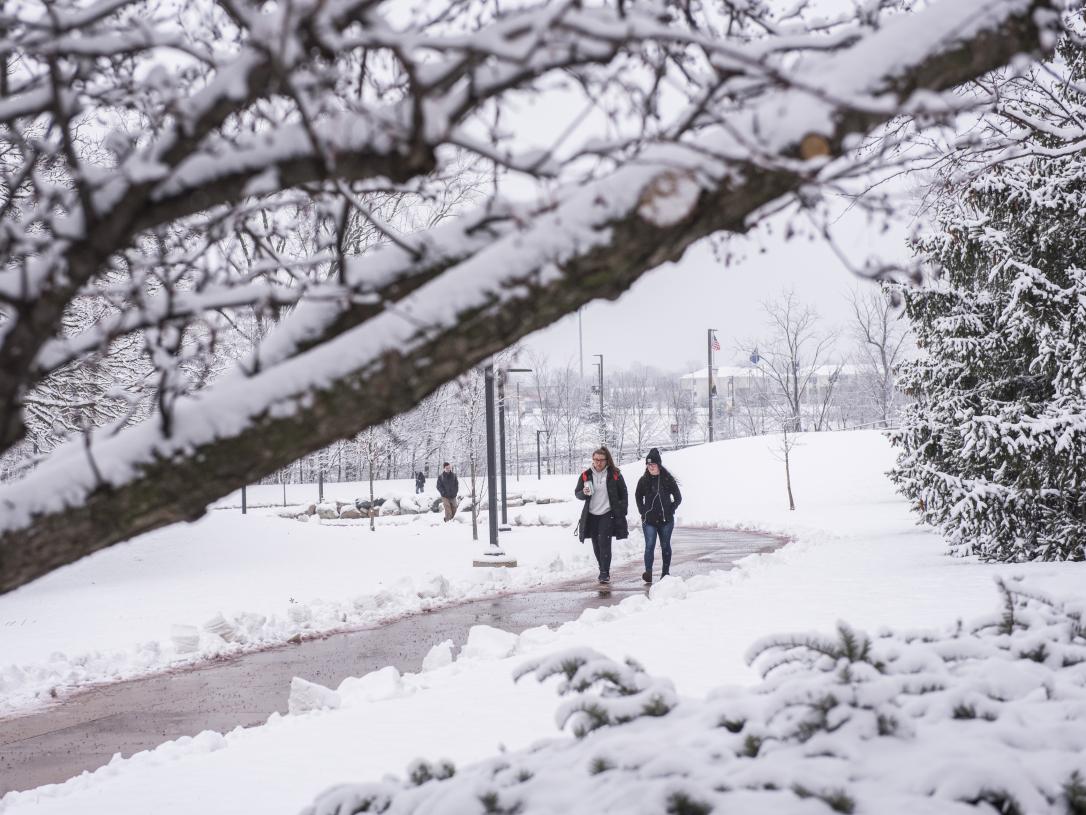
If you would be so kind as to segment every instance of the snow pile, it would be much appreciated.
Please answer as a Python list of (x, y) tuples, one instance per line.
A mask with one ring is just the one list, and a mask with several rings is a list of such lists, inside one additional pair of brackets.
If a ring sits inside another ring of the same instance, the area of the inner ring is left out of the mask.
[(585, 813), (615, 812), (752, 813), (878, 812), (887, 815), (976, 811), (1062, 815), (1086, 811), (1086, 631), (1083, 608), (1071, 608), (1021, 586), (1001, 584), (1004, 602), (1000, 613), (947, 631), (869, 636), (842, 623), (833, 637), (808, 634), (763, 638), (749, 654), (764, 678), (753, 688), (722, 688), (703, 701), (676, 701), (669, 683), (649, 676), (634, 662), (622, 665), (587, 649), (570, 650), (523, 666), (517, 673), (567, 677), (558, 690), (575, 696), (559, 710), (559, 725), (570, 723), (579, 739), (551, 741), (526, 751), (506, 753), (456, 773), (446, 765), (442, 774), (421, 772), (415, 763), (408, 782), (387, 781), (332, 787), (305, 810), (305, 815), (374, 811), (388, 814), (486, 812)]
[[(292, 483), (285, 485), (279, 484), (251, 485), (246, 488), (248, 509), (264, 507), (272, 508), (305, 507), (318, 501), (318, 488), (316, 483)], [(509, 480), (507, 494), (511, 502), (520, 499), (530, 503), (542, 503), (571, 500), (573, 475), (546, 475), (540, 480), (526, 478), (522, 481)], [(322, 489), (328, 502), (338, 504), (361, 504), (369, 501), (370, 485), (368, 481), (326, 481)], [(374, 494), (376, 502), (417, 496), (429, 500), (436, 500), (440, 496), (432, 486), (425, 489), (423, 493), (416, 495), (414, 479), (393, 479), (374, 481)], [(213, 503), (212, 509), (241, 509), (241, 491), (236, 491)], [(465, 499), (470, 491), (469, 479), (461, 477), (461, 497)], [(481, 479), (479, 488), (485, 493), (485, 479)]]
[[(393, 495), (371, 501), (359, 499), (353, 502), (331, 500), (321, 503), (283, 508), (276, 513), (279, 518), (346, 526), (369, 525), (371, 514), (386, 525), (421, 524), (427, 526), (439, 526), (444, 519), (438, 499), (422, 495)], [(526, 498), (518, 494), (509, 494), (507, 502), (507, 517), (512, 526), (564, 526), (576, 524), (580, 516), (581, 502), (574, 500), (564, 500), (550, 497)], [(465, 524), (471, 524), (471, 499), (462, 499), (453, 520)], [(485, 498), (480, 500), (479, 525), (486, 526), (488, 503)]]
[(467, 641), (460, 652), (459, 659), (468, 658), (499, 659), (512, 655), (517, 647), (518, 635), (485, 625), (475, 625), (469, 631)]
[(337, 692), (318, 684), (310, 682), (299, 677), (294, 677), (291, 682), (288, 704), (288, 710), (291, 715), (298, 715), (316, 710), (340, 708), (341, 698)]
[(356, 704), (394, 699), (414, 692), (414, 686), (405, 682), (404, 678), (394, 666), (388, 666), (368, 673), (361, 677), (349, 677), (343, 680), (337, 689), (338, 694), (346, 704)]
[(424, 658), (422, 664), (422, 671), (425, 672), (439, 669), (445, 667), (453, 662), (452, 652), (454, 644), (452, 640), (445, 640), (432, 647)]

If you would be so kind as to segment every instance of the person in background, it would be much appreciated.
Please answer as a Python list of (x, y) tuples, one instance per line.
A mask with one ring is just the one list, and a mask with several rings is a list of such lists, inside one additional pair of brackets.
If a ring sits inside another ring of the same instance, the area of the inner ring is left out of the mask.
[(457, 507), (456, 500), (458, 493), (458, 480), (452, 469), (452, 465), (448, 462), (444, 462), (442, 472), (437, 479), (437, 487), (445, 512), (444, 519), (446, 523), (455, 516)]
[(415, 475), (415, 484), (416, 494), (423, 493), (425, 485), (426, 477), (422, 471), (418, 471)]
[(602, 585), (610, 584), (610, 573), (612, 538), (621, 539), (628, 537), (626, 517), (628, 509), (628, 491), (625, 481), (606, 447), (601, 447), (592, 453), (592, 466), (579, 475), (574, 495), (584, 502), (579, 525), (579, 537), (582, 543), (587, 537), (592, 540), (594, 553), (599, 566), (598, 582)]
[(675, 519), (675, 512), (682, 500), (677, 480), (663, 465), (658, 448), (652, 448), (646, 458), (646, 471), (640, 478), (635, 491), (635, 501), (642, 520), (645, 544), (644, 562), (645, 570), (642, 576), (645, 583), (651, 583), (656, 542), (659, 537), (662, 556), (662, 577), (669, 575), (672, 552), (671, 540)]

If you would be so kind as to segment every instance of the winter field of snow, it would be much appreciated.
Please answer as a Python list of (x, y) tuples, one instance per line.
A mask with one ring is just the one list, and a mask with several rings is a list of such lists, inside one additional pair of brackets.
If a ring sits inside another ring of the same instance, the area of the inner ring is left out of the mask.
[[(331, 630), (363, 626), (448, 603), (596, 572), (590, 546), (582, 546), (571, 532), (581, 507), (572, 497), (574, 476), (549, 476), (543, 481), (510, 482), (509, 492), (568, 501), (511, 508), (508, 515), (514, 531), (502, 534), (502, 546), (519, 560), (517, 569), (472, 568), (472, 558), (486, 547), (487, 515), (480, 514), (480, 542), (472, 541), (469, 512), (461, 512), (447, 525), (434, 513), (377, 518), (377, 531), (370, 532), (367, 519), (300, 522), (280, 517), (282, 488), (276, 485), (250, 488), (250, 502), (267, 505), (240, 514), (240, 493), (227, 497), (199, 523), (175, 525), (95, 554), (0, 599), (0, 714), (53, 700), (53, 694), (89, 683), (116, 679)], [(328, 483), (323, 494), (328, 502), (370, 495), (368, 483)], [(378, 495), (414, 496), (413, 483), (377, 482)], [(303, 503), (317, 500), (316, 485), (294, 485), (288, 499)], [(616, 555), (636, 558), (642, 543), (635, 537), (616, 547)]]
[[(656, 583), (648, 596), (633, 596), (615, 607), (590, 611), (556, 630), (532, 629), (518, 636), (478, 627), (453, 662), (440, 646), (424, 672), (401, 676), (391, 668), (344, 682), (334, 697), (339, 707), (271, 719), (265, 726), (178, 740), (61, 784), (6, 796), (0, 803), (4, 815), (45, 815), (77, 811), (99, 813), (297, 813), (333, 783), (377, 781), (389, 773), (402, 776), (411, 760), (449, 758), (457, 767), (559, 735), (553, 717), (559, 704), (552, 686), (511, 679), (517, 666), (564, 648), (590, 647), (612, 658), (635, 657), (651, 675), (671, 678), (680, 701), (699, 699), (724, 684), (749, 685), (758, 678), (744, 657), (753, 641), (780, 632), (831, 631), (839, 619), (874, 633), (888, 626), (903, 630), (946, 626), (995, 611), (1000, 600), (993, 579), (1021, 575), (1033, 586), (1080, 603), (1086, 593), (1084, 563), (993, 565), (946, 557), (941, 538), (916, 526), (884, 475), (894, 455), (878, 432), (803, 435), (793, 453), (793, 481), (797, 511), (787, 512), (782, 464), (773, 456), (773, 441), (764, 437), (727, 441), (665, 455), (664, 462), (681, 481), (685, 500), (680, 512), (681, 523), (747, 527), (791, 536), (795, 541), (776, 553), (752, 556), (733, 571)], [(33, 601), (18, 592), (0, 600), (5, 620), (12, 613), (4, 603), (23, 602), (22, 615), (55, 605), (90, 612), (103, 600), (89, 584), (61, 583), (72, 570), (57, 574)], [(239, 573), (252, 545), (216, 535), (217, 549), (206, 548), (198, 585), (201, 593), (226, 592), (209, 577), (221, 561), (225, 581)], [(345, 539), (315, 543), (307, 537), (306, 545), (349, 560), (373, 587), (379, 572), (392, 573), (399, 549), (348, 555)], [(129, 554), (124, 572), (146, 606), (159, 601), (171, 607), (160, 623), (168, 626), (185, 607), (176, 599), (163, 599), (152, 580), (134, 575), (138, 561)], [(559, 554), (565, 562), (576, 540), (559, 530), (526, 529), (525, 546), (549, 547), (539, 568)], [(350, 596), (354, 586), (342, 565), (328, 575), (315, 566), (305, 586), (324, 597)], [(308, 525), (255, 515), (262, 546), (288, 547), (289, 534), (268, 532), (277, 522), (311, 535)], [(175, 528), (95, 557), (121, 557), (126, 550), (168, 550)], [(442, 543), (471, 554), (460, 527), (427, 530), (435, 554)], [(65, 641), (68, 648), (100, 642), (82, 615)], [(432, 567), (454, 585), (460, 566), (434, 555)], [(6, 627), (3, 635), (33, 660), (31, 638)], [(258, 604), (254, 579), (233, 594), (240, 607)], [(231, 525), (242, 516), (216, 513), (187, 532), (218, 524)], [(191, 551), (173, 553), (172, 569), (193, 562)], [(192, 601), (190, 619), (219, 606)], [(309, 549), (298, 569), (320, 560)], [(297, 709), (315, 696), (299, 692)], [(94, 558), (73, 568), (91, 569)], [(136, 599), (132, 588), (117, 593)], [(626, 466), (628, 480), (639, 468)]]

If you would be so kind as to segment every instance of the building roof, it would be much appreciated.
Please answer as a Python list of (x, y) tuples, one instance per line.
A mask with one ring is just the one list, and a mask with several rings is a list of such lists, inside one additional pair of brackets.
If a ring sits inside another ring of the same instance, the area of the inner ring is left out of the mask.
[[(764, 376), (765, 372), (761, 367), (752, 365), (743, 366), (714, 366), (714, 379), (719, 379), (731, 377), (757, 377)], [(839, 366), (835, 364), (826, 364), (816, 367), (815, 374), (822, 376), (828, 376), (837, 371), (842, 375), (855, 375), (861, 373), (861, 366), (853, 364), (843, 364)], [(679, 377), (681, 381), (704, 380), (708, 379), (707, 366)]]
[[(764, 372), (760, 368), (748, 365), (749, 366), (714, 366), (714, 378), (737, 376), (763, 376)], [(684, 380), (705, 380), (708, 376), (706, 366), (693, 372), (684, 375), (679, 379)]]

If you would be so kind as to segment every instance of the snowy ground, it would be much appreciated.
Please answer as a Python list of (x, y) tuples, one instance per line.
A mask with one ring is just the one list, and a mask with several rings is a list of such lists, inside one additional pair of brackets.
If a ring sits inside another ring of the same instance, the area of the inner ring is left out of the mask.
[[(508, 511), (514, 530), (501, 536), (505, 549), (519, 559), (516, 570), (472, 568), (472, 560), (485, 544), (487, 515), (481, 514), (480, 542), (473, 542), (468, 512), (458, 513), (455, 523), (443, 524), (440, 513), (379, 518), (376, 532), (369, 531), (368, 520), (301, 522), (280, 517), (282, 487), (250, 487), (249, 502), (266, 504), (240, 514), (240, 493), (225, 498), (217, 509), (195, 524), (179, 524), (105, 550), (0, 598), (0, 715), (53, 700), (53, 695), (89, 683), (128, 677), (220, 654), (283, 642), (294, 636), (365, 625), (438, 605), (566, 578), (596, 574), (590, 546), (580, 544), (571, 532), (581, 506), (572, 496), (574, 476), (551, 476), (542, 481), (511, 482), (509, 493), (568, 499), (565, 503), (531, 504)], [(369, 493), (368, 484), (325, 484), (325, 500), (350, 500)], [(378, 494), (414, 494), (413, 483), (395, 481), (376, 484)], [(293, 485), (290, 501), (316, 501), (314, 485)], [(636, 557), (642, 544), (636, 537), (615, 551), (625, 558)]]
[(343, 683), (341, 708), (272, 719), (266, 726), (179, 740), (59, 785), (6, 796), (0, 804), (4, 815), (80, 812), (99, 813), (296, 813), (326, 786), (343, 781), (375, 780), (387, 773), (401, 774), (414, 757), (449, 758), (458, 765), (555, 736), (553, 687), (511, 682), (511, 671), (529, 655), (585, 644), (614, 657), (635, 656), (650, 673), (672, 677), (681, 696), (698, 697), (725, 683), (750, 683), (755, 677), (742, 658), (751, 641), (774, 632), (829, 628), (840, 618), (866, 629), (941, 626), (995, 609), (994, 576), (1019, 574), (1060, 596), (1086, 593), (1084, 564), (993, 566), (945, 557), (941, 539), (916, 527), (884, 476), (893, 454), (876, 432), (808, 435), (794, 452), (795, 513), (786, 511), (782, 468), (764, 438), (722, 442), (665, 456), (665, 462), (680, 479), (687, 499), (681, 511), (682, 522), (741, 526), (793, 535), (795, 542), (776, 553), (750, 557), (740, 569), (711, 576), (661, 581), (649, 597), (634, 597), (613, 608), (590, 611), (556, 631), (536, 628), (517, 637), (485, 629), (474, 629), (470, 646), (451, 664), (402, 678), (389, 669)]

